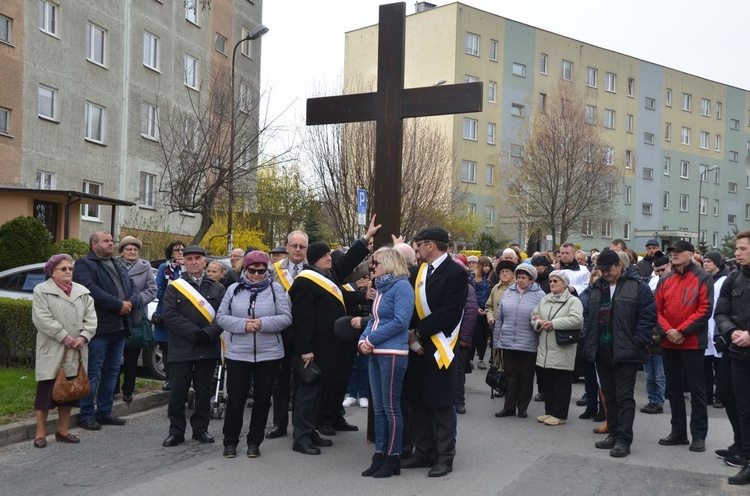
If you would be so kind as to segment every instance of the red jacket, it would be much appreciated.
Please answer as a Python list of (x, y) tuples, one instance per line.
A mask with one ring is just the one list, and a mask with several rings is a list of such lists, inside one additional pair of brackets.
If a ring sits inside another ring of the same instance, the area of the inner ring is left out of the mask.
[(708, 321), (712, 314), (713, 300), (713, 280), (710, 274), (691, 262), (680, 273), (674, 270), (659, 283), (655, 294), (658, 320), (658, 324), (665, 332), (671, 329), (675, 329), (682, 333), (685, 339), (682, 344), (677, 345), (664, 338), (663, 343), (663, 349), (692, 350), (705, 349), (707, 345), (707, 339)]

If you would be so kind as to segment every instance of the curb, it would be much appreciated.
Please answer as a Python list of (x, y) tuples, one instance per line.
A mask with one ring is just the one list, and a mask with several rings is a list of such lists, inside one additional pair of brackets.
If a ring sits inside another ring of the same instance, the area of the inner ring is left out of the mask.
[[(114, 416), (125, 416), (159, 407), (168, 403), (170, 393), (166, 391), (153, 391), (148, 393), (134, 394), (132, 403), (128, 404), (120, 400), (115, 400), (112, 412)], [(24, 441), (33, 440), (36, 432), (36, 419), (31, 419), (15, 422), (0, 426), (0, 447)], [(55, 433), (57, 429), (58, 414), (51, 412), (47, 420), (46, 431), (47, 435)], [(78, 426), (78, 414), (76, 413), (71, 416), (69, 427), (73, 428)]]

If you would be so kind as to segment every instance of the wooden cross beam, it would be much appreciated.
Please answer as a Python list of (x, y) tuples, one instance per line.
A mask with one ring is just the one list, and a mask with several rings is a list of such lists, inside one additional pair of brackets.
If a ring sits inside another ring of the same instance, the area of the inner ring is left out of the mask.
[(403, 124), (404, 118), (474, 112), (482, 111), (483, 89), (481, 82), (404, 89), (405, 29), (405, 16), (406, 4), (402, 2), (379, 6), (378, 66), (377, 92), (356, 94), (331, 97), (313, 98), (307, 100), (307, 125), (314, 125), (368, 121), (376, 121), (375, 182), (373, 186), (374, 211), (378, 216), (378, 222), (384, 226), (375, 239), (375, 247), (390, 242), (390, 234), (400, 234)]

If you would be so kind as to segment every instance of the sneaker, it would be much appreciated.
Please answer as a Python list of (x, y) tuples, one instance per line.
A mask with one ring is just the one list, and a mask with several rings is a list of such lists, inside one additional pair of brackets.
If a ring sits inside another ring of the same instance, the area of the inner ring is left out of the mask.
[(357, 404), (358, 401), (357, 398), (350, 396), (346, 397), (343, 402), (343, 407), (348, 408), (353, 406)]
[(541, 402), (545, 401), (544, 396), (545, 395), (541, 392), (540, 392), (534, 396), (534, 401), (537, 402)]
[(731, 455), (739, 454), (741, 451), (740, 447), (734, 444), (733, 444), (725, 449), (719, 449), (714, 452), (720, 458), (724, 459)]
[(641, 412), (649, 414), (662, 414), (663, 412), (663, 406), (655, 403), (648, 403), (648, 404), (640, 409)]
[(486, 370), (487, 368), (487, 367), (483, 360), (479, 360), (477, 364), (477, 368), (481, 370)]
[(368, 408), (369, 403), (367, 398), (360, 398), (359, 401), (359, 406), (362, 408)]
[(559, 419), (553, 416), (548, 417), (543, 423), (548, 426), (555, 426), (564, 425), (567, 421), (563, 419)]
[(747, 460), (740, 454), (731, 454), (723, 458), (726, 465), (734, 467), (742, 467), (747, 464)]

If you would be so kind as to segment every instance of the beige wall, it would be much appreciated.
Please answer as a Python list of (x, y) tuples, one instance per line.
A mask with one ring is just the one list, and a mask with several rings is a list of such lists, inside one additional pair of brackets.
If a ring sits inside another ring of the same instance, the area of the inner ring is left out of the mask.
[(0, 103), (0, 107), (10, 110), (9, 135), (0, 134), (0, 184), (15, 185), (20, 184), (21, 178), (21, 165), (23, 134), (23, 81), (24, 33), (23, 0), (4, 0), (0, 5), (0, 13), (11, 20), (12, 24), (11, 33), (11, 45), (0, 43)]

